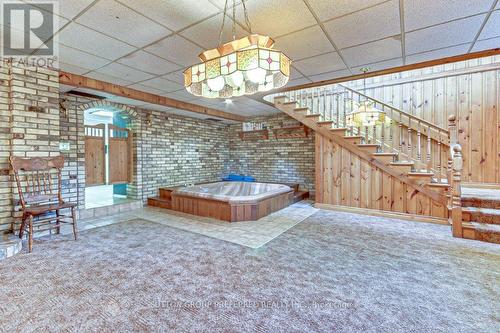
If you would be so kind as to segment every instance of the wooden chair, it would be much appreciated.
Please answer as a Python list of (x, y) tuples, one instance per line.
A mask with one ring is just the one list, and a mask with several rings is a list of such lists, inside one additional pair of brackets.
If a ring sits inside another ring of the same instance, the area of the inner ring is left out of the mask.
[[(67, 203), (62, 199), (61, 190), (61, 171), (64, 165), (64, 159), (62, 156), (46, 158), (37, 157), (29, 158), (25, 158), (10, 156), (10, 162), (16, 179), (22, 212), (22, 221), (19, 230), (19, 237), (22, 238), (27, 227), (28, 227), (29, 245), (29, 252), (32, 252), (34, 226), (34, 222), (39, 229), (36, 231), (43, 231), (55, 229), (59, 235), (62, 223), (73, 225), (73, 232), (75, 240), (77, 239), (77, 232), (75, 211), (76, 203)], [(71, 215), (61, 215), (60, 209), (71, 209)], [(55, 216), (51, 213), (55, 212)]]

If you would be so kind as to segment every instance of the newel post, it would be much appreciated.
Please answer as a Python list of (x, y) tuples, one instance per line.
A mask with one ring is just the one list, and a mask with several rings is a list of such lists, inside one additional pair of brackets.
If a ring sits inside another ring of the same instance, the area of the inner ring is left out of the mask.
[(453, 236), (463, 238), (462, 223), (462, 216), (461, 193), (461, 173), (463, 165), (462, 154), (462, 149), (460, 145), (457, 144), (452, 147), (452, 190), (451, 209), (452, 231)]

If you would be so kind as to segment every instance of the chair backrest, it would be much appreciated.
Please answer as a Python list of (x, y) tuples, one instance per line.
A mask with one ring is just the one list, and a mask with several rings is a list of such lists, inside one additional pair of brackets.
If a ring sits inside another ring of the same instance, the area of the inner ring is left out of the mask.
[(21, 205), (24, 209), (27, 205), (40, 204), (55, 201), (62, 203), (61, 186), (61, 171), (64, 166), (64, 160), (63, 156), (43, 158), (45, 157), (37, 157), (27, 158), (11, 156), (10, 161), (16, 180)]

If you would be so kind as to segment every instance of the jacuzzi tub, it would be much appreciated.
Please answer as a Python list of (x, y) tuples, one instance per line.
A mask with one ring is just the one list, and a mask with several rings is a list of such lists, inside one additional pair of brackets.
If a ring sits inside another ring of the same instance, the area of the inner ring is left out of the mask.
[(280, 184), (249, 182), (236, 182), (228, 181), (226, 182), (220, 182), (203, 184), (180, 188), (173, 192), (174, 196), (176, 194), (187, 195), (195, 197), (217, 200), (232, 203), (253, 203), (274, 196), (292, 191), (292, 189), (288, 186)]
[(256, 220), (271, 213), (281, 209), (291, 204), (293, 199), (293, 189), (288, 186), (280, 184), (261, 183), (251, 182), (217, 182), (178, 188), (171, 193), (172, 201), (172, 209), (178, 211), (200, 216), (211, 217), (222, 220), (231, 221), (243, 221)]

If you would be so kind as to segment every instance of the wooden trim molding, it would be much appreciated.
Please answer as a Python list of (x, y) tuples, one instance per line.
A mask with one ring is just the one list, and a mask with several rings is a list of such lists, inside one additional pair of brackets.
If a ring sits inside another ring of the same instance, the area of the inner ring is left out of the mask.
[(148, 103), (155, 104), (180, 109), (199, 114), (240, 122), (244, 122), (246, 117), (229, 113), (219, 110), (199, 105), (149, 93), (118, 85), (90, 78), (84, 76), (61, 71), (59, 75), (59, 80), (60, 84), (90, 89), (104, 92), (119, 96), (142, 101)]
[(400, 219), (419, 222), (433, 223), (434, 224), (449, 225), (448, 220), (445, 218), (430, 217), (428, 216), (393, 212), (376, 210), (372, 209), (334, 205), (329, 204), (315, 203), (314, 206), (316, 208), (328, 210), (345, 212), (359, 214), (387, 218)]

